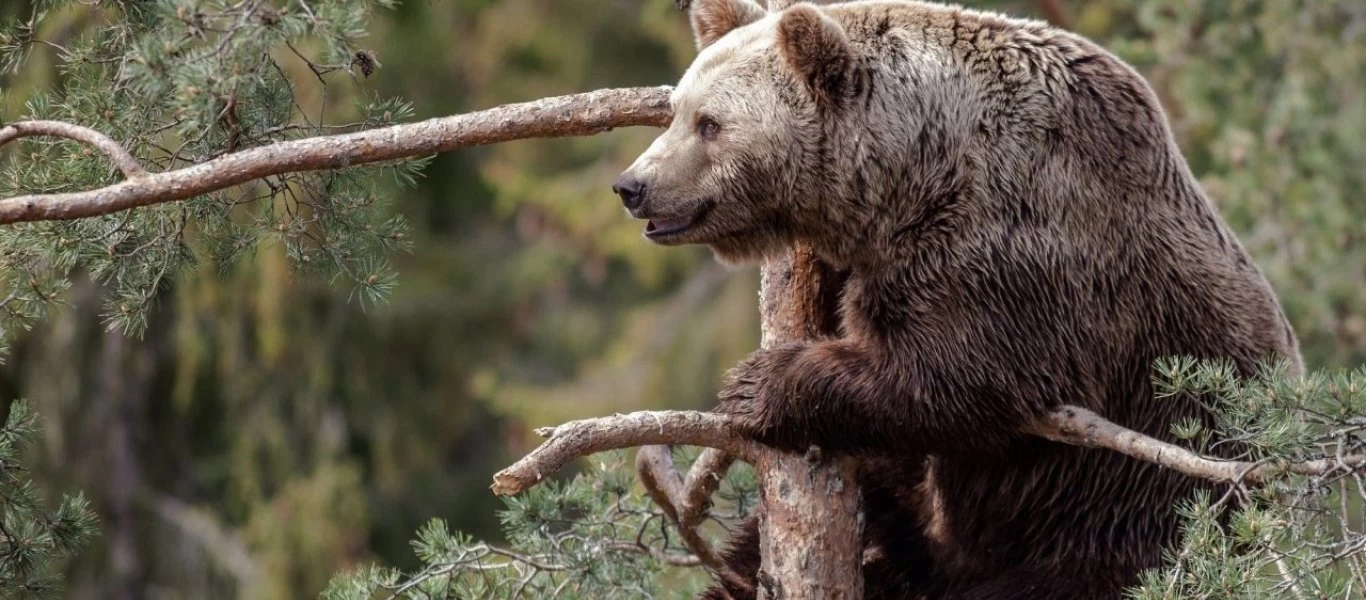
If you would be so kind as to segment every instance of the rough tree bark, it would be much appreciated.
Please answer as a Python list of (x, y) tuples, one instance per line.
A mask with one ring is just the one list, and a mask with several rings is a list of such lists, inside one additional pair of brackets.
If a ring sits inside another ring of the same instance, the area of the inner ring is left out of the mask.
[[(826, 456), (814, 445), (803, 456), (771, 451), (761, 453), (754, 462), (763, 506), (760, 524), (761, 567), (758, 579), (758, 597), (790, 600), (826, 598), (862, 598), (862, 500), (857, 481), (857, 463), (846, 457)], [(764, 264), (761, 275), (761, 348), (770, 348), (783, 343), (836, 335), (838, 326), (837, 299), (842, 279), (805, 247), (798, 246), (788, 256)], [(721, 451), (708, 449), (690, 471), (682, 497), (689, 504), (679, 507), (679, 527), (684, 528), (701, 513), (699, 498), (708, 498), (731, 461)], [(767, 0), (768, 11), (778, 12), (794, 4), (795, 0)], [(650, 463), (641, 465), (642, 478), (649, 477)], [(680, 9), (689, 3), (679, 0)]]
[[(759, 598), (792, 600), (819, 599), (855, 599), (863, 597), (862, 570), (862, 500), (857, 480), (857, 464), (847, 457), (827, 456), (814, 445), (803, 456), (772, 451), (761, 454), (755, 465), (763, 505), (760, 526), (761, 569), (759, 576)], [(768, 348), (787, 342), (837, 334), (837, 298), (842, 279), (805, 247), (798, 247), (788, 256), (763, 265), (761, 291), (762, 347)]]
[[(579, 421), (537, 431), (550, 439), (535, 451), (494, 477), (493, 491), (500, 494), (516, 494), (532, 486), (577, 457), (610, 449), (662, 443), (696, 444), (715, 449), (704, 454), (684, 481), (675, 469), (666, 446), (642, 447), (637, 464), (643, 486), (682, 531), (682, 537), (701, 563), (717, 570), (722, 578), (734, 576), (721, 568), (712, 550), (695, 530), (704, 501), (715, 488), (713, 479), (729, 465), (729, 454), (755, 465), (763, 507), (760, 528), (761, 567), (757, 590), (759, 598), (791, 600), (862, 598), (862, 500), (856, 480), (857, 463), (847, 457), (828, 456), (814, 445), (801, 455), (777, 451), (734, 436), (721, 414), (666, 412), (643, 412)], [(785, 257), (769, 262), (763, 266), (760, 304), (763, 348), (837, 333), (837, 301), (843, 278), (801, 246)]]

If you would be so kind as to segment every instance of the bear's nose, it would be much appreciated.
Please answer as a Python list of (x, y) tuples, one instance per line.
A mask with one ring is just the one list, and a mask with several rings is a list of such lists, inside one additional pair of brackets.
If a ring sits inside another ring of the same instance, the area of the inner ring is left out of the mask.
[(629, 210), (633, 210), (637, 208), (642, 204), (645, 193), (645, 184), (633, 175), (624, 172), (613, 185), (612, 190), (621, 197), (624, 206)]

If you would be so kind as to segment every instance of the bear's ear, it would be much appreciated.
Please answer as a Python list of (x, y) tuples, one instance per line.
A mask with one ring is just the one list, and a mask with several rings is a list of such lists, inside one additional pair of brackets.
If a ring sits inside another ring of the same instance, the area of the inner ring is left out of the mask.
[(698, 50), (702, 50), (734, 29), (761, 19), (765, 14), (765, 10), (750, 0), (691, 0), (690, 20)]
[(803, 3), (794, 6), (783, 12), (778, 25), (778, 45), (788, 64), (809, 86), (819, 100), (832, 101), (840, 96), (849, 82), (854, 60), (853, 50), (841, 26), (811, 5)]

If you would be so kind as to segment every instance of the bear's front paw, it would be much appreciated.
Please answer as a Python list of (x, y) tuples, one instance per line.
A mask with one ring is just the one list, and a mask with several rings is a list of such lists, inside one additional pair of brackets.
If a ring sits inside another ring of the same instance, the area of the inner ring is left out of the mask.
[(801, 349), (796, 347), (786, 347), (777, 349), (757, 351), (730, 370), (719, 396), (719, 403), (715, 411), (730, 416), (736, 430), (742, 435), (768, 445), (786, 448), (792, 445), (793, 432), (785, 417), (790, 414), (785, 408), (785, 386), (784, 375), (787, 367)]

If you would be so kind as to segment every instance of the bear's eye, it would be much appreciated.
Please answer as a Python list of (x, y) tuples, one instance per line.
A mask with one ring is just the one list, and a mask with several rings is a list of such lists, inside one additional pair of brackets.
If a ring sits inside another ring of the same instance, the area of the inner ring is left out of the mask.
[(709, 117), (702, 117), (698, 119), (697, 128), (697, 132), (702, 138), (708, 141), (712, 141), (716, 139), (720, 130), (720, 126), (716, 121)]

